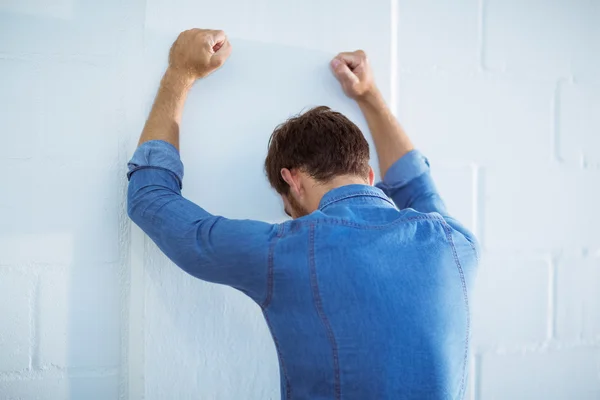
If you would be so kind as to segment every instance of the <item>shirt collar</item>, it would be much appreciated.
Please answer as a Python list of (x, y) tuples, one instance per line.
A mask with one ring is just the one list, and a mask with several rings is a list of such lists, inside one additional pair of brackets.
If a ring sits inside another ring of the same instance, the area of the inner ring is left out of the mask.
[(388, 203), (392, 206), (395, 207), (394, 203), (379, 189), (373, 186), (356, 184), (352, 184), (339, 187), (331, 190), (324, 195), (320, 201), (319, 208), (321, 211), (328, 206), (332, 204), (349, 198), (362, 197), (371, 197), (378, 198)]

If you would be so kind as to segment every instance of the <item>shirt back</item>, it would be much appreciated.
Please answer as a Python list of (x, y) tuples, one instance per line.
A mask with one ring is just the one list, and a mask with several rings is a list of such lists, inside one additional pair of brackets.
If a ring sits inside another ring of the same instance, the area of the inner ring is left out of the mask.
[(140, 145), (129, 164), (128, 214), (176, 265), (196, 278), (233, 287), (246, 294), (260, 306), (272, 334), (279, 359), (282, 399), (462, 399), (466, 387), (470, 329), (469, 298), (478, 258), (477, 243), (473, 235), (449, 215), (430, 175), (428, 160), (417, 151), (410, 151), (389, 168), (383, 181), (375, 187), (364, 185), (342, 186), (326, 193), (316, 211), (305, 217), (279, 224), (248, 220), (233, 220), (214, 215), (182, 196), (183, 167), (177, 149), (168, 143), (156, 140)]
[(273, 246), (270, 299), (263, 309), (277, 347), (280, 360), (283, 399), (338, 399), (461, 398), (465, 386), (469, 341), (469, 312), (467, 287), (471, 284), (475, 262), (469, 242), (437, 213), (420, 213), (411, 209), (400, 211), (377, 189), (364, 186), (348, 186), (329, 192), (318, 212), (304, 218), (284, 224)]

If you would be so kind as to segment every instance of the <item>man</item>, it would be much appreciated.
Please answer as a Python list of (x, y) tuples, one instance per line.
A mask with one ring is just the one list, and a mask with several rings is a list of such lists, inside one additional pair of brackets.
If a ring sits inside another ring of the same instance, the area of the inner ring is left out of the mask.
[(321, 106), (278, 125), (271, 137), (265, 167), (268, 179), (283, 199), (285, 210), (294, 220), (274, 225), (256, 221), (228, 219), (211, 214), (181, 196), (183, 167), (179, 157), (179, 126), (186, 96), (196, 79), (202, 78), (219, 68), (228, 57), (232, 49), (224, 32), (194, 29), (181, 34), (171, 48), (168, 67), (129, 167), (128, 213), (133, 221), (141, 227), (174, 263), (193, 276), (204, 280), (229, 285), (247, 294), (261, 307), (279, 355), (282, 399), (461, 399), (465, 390), (469, 344), (469, 293), (477, 263), (477, 245), (474, 237), (449, 215), (431, 179), (427, 160), (416, 150), (385, 104), (375, 84), (364, 52), (340, 53), (330, 64), (345, 93), (357, 102), (365, 116), (377, 148), (383, 182), (373, 188), (374, 172), (369, 166), (369, 147), (359, 128), (342, 115)]

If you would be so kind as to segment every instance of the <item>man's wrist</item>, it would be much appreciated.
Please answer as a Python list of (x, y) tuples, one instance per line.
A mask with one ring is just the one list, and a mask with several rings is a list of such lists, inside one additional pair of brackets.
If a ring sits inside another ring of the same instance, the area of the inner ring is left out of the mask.
[(356, 100), (357, 103), (362, 110), (379, 110), (388, 108), (380, 91), (375, 87)]
[(161, 87), (171, 91), (178, 92), (187, 92), (193, 85), (196, 79), (192, 74), (187, 71), (182, 70), (171, 67), (168, 67), (161, 81)]

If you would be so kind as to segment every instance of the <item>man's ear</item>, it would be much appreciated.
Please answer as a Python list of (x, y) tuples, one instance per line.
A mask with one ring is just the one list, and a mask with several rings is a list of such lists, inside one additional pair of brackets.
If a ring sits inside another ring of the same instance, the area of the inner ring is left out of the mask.
[(369, 185), (373, 186), (375, 177), (374, 171), (372, 167), (370, 167), (369, 174), (369, 178), (368, 176), (369, 181)]
[(290, 170), (286, 168), (282, 168), (280, 172), (282, 177), (286, 183), (290, 186), (290, 190), (297, 198), (301, 198), (301, 186), (298, 174), (296, 169)]

